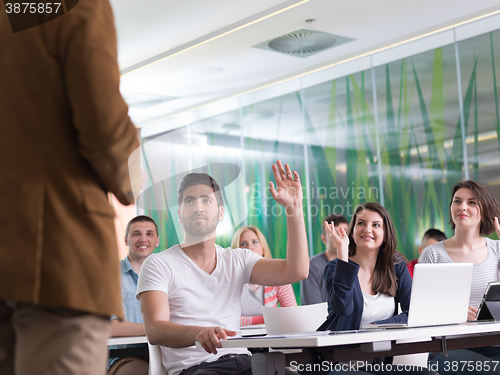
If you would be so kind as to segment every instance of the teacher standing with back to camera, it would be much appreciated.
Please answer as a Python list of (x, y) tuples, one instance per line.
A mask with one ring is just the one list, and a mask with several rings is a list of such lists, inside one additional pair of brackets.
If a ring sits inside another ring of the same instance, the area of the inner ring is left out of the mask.
[(0, 197), (0, 375), (104, 375), (106, 369), (107, 343), (110, 333), (110, 315), (123, 316), (121, 299), (117, 242), (114, 226), (114, 211), (108, 202), (107, 192), (111, 192), (124, 204), (134, 203), (129, 172), (128, 157), (139, 145), (137, 130), (128, 117), (128, 109), (119, 91), (116, 37), (111, 6), (107, 0), (83, 0), (57, 19), (17, 32), (12, 32), (5, 6), (0, 2), (0, 169), (2, 176)]

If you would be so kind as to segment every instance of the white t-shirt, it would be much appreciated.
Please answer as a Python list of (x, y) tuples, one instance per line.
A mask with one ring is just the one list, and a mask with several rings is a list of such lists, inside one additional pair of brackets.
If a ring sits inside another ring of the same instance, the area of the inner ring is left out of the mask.
[(395, 301), (394, 297), (381, 293), (375, 295), (371, 295), (362, 291), (363, 296), (364, 300), (364, 305), (363, 312), (360, 325), (361, 328), (375, 321), (383, 320), (391, 317), (394, 315), (395, 307)]
[[(142, 292), (155, 290), (164, 292), (168, 295), (170, 312), (170, 321), (177, 324), (203, 326), (219, 326), (232, 330), (238, 330), (241, 313), (241, 306), (240, 302), (243, 286), (249, 281), (253, 267), (262, 257), (246, 249), (224, 249), (216, 244), (217, 262), (215, 270), (210, 274), (206, 273), (191, 260), (177, 244), (166, 250), (148, 257), (141, 268), (137, 290), (137, 296)], [(161, 346), (162, 356), (162, 362), (169, 375), (174, 375), (185, 369), (203, 362), (209, 362), (217, 360), (220, 356), (230, 353), (250, 353), (245, 349), (218, 349), (218, 354), (214, 355), (194, 346), (182, 348), (169, 348)]]
[[(486, 259), (482, 262), (473, 266), (473, 272), (471, 289), (469, 305), (478, 308), (486, 288), (489, 282), (496, 282), (500, 281), (499, 277), (500, 265), (500, 241), (492, 240), (488, 238), (485, 238), (488, 253)], [(419, 260), (419, 263), (454, 263), (447, 252), (443, 242), (439, 242), (428, 247), (424, 250)]]

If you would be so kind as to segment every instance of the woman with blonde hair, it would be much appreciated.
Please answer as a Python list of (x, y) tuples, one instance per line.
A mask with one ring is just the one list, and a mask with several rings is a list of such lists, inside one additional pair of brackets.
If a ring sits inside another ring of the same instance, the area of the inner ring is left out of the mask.
[[(242, 313), (240, 325), (244, 326), (264, 323), (263, 317), (261, 311), (261, 306), (278, 307), (278, 302), (281, 307), (297, 306), (294, 293), (291, 284), (280, 286), (270, 286), (250, 285), (246, 284), (243, 290), (241, 301), (242, 309)], [(232, 248), (243, 248), (248, 249), (267, 259), (271, 259), (272, 257), (268, 244), (262, 232), (256, 226), (246, 226), (238, 229), (234, 234), (231, 245)]]

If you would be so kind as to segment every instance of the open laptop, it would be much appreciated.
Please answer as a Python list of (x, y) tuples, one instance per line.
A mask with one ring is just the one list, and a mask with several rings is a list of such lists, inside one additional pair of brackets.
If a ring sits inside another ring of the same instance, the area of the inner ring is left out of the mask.
[(467, 321), (473, 267), (473, 263), (435, 263), (431, 264), (416, 264), (414, 271), (407, 325), (403, 323), (374, 324), (368, 325), (362, 328), (395, 328), (428, 326), (463, 323)]

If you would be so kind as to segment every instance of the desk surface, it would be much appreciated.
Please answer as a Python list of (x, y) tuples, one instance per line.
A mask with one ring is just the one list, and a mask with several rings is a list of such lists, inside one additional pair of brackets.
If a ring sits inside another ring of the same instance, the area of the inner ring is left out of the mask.
[[(293, 348), (322, 347), (342, 345), (368, 343), (380, 341), (428, 339), (434, 337), (496, 333), (500, 333), (500, 322), (469, 322), (464, 324), (426, 327), (379, 329), (354, 331), (326, 332), (320, 332), (309, 334), (296, 334), (277, 336), (243, 337), (233, 338), (222, 341), (222, 348), (228, 348), (244, 347), (251, 348)], [(143, 343), (148, 343), (146, 336), (138, 336), (134, 337), (117, 337), (108, 339), (108, 345), (117, 345)], [(196, 347), (202, 349), (197, 341)]]
[[(241, 347), (254, 348), (295, 348), (322, 347), (377, 342), (381, 341), (430, 339), (432, 337), (496, 333), (500, 332), (500, 322), (469, 322), (463, 324), (439, 326), (390, 329), (380, 329), (353, 331), (346, 331), (327, 333), (329, 332), (319, 332), (310, 335), (304, 334), (296, 334), (277, 336), (266, 336), (246, 338), (232, 338), (222, 341), (222, 348), (229, 348)], [(201, 348), (198, 342), (196, 344), (197, 348)]]
[(119, 345), (130, 344), (143, 343), (147, 343), (148, 341), (146, 336), (135, 336), (133, 337), (115, 337), (108, 339), (108, 346), (111, 345)]

